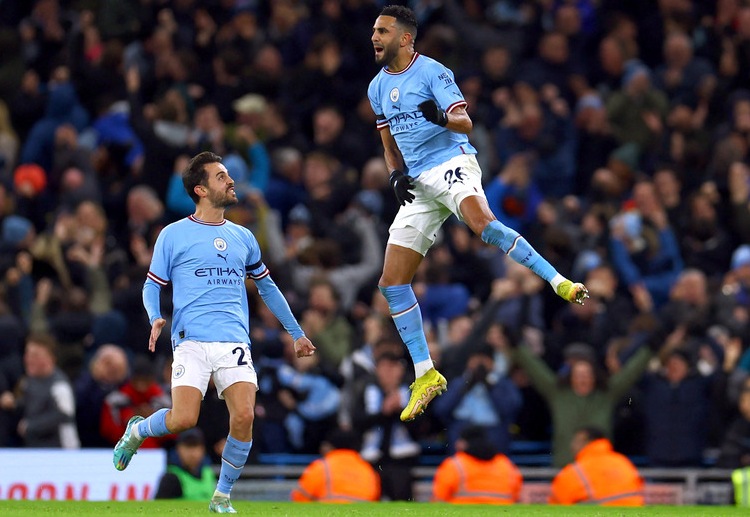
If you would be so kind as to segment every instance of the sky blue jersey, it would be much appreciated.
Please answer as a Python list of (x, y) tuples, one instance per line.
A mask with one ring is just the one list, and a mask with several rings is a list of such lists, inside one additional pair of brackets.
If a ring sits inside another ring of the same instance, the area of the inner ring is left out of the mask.
[(476, 150), (470, 143), (467, 135), (454, 132), (427, 121), (418, 109), (418, 105), (427, 100), (435, 100), (438, 106), (449, 112), (458, 107), (465, 107), (467, 103), (455, 82), (453, 72), (432, 58), (415, 53), (412, 60), (403, 71), (395, 73), (388, 71), (385, 67), (374, 77), (368, 88), (368, 97), (377, 119), (377, 127), (380, 131), (388, 126), (403, 156), (409, 176), (416, 177), (424, 171), (443, 163), (460, 154), (476, 154)]
[[(210, 223), (198, 220), (191, 215), (166, 226), (157, 238), (147, 280), (165, 287), (171, 280), (173, 287), (173, 318), (171, 331), (173, 346), (184, 340), (249, 343), (249, 311), (246, 290), (244, 282), (247, 274), (257, 282), (270, 274), (262, 261), (259, 244), (250, 230), (226, 220), (221, 223)], [(153, 309), (148, 311), (151, 322), (158, 316)]]

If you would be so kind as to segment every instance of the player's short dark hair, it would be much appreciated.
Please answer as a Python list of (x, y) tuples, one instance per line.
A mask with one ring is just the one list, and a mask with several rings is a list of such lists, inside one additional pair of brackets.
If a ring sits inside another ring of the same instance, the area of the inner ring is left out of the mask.
[(183, 184), (186, 191), (193, 201), (197, 204), (200, 198), (195, 192), (195, 187), (199, 185), (207, 185), (207, 181), (205, 165), (212, 163), (221, 163), (222, 157), (209, 151), (205, 151), (198, 154), (191, 159), (187, 167), (182, 174)]
[(402, 26), (405, 30), (411, 34), (413, 39), (416, 39), (418, 25), (414, 11), (407, 7), (398, 5), (388, 5), (382, 9), (380, 16), (390, 16), (395, 18), (398, 24)]

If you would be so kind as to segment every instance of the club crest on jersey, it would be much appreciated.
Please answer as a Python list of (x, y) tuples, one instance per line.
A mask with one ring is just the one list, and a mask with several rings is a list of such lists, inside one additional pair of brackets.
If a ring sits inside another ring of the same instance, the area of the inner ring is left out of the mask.
[(183, 365), (177, 365), (174, 370), (173, 374), (173, 378), (178, 379), (184, 375), (185, 371), (185, 369)]
[(219, 251), (223, 251), (227, 249), (227, 243), (221, 238), (216, 238), (214, 239), (213, 244), (215, 248)]
[(398, 88), (394, 87), (390, 92), (389, 97), (392, 102), (397, 102), (400, 96), (400, 93)]

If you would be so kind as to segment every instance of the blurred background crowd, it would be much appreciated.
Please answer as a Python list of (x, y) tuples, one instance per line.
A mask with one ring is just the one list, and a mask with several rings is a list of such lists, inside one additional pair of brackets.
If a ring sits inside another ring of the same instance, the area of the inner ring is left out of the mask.
[[(445, 455), (465, 425), (485, 426), (500, 452), (519, 442), (552, 443), (551, 465), (561, 466), (572, 459), (567, 446), (576, 426), (593, 423), (604, 429), (618, 450), (654, 466), (750, 465), (750, 161), (750, 1), (634, 0), (408, 0), (421, 23), (415, 49), (450, 66), (468, 103), (488, 199), (498, 219), (520, 231), (563, 275), (586, 284), (592, 297), (584, 306), (563, 303), (541, 279), (476, 238), (460, 221), (450, 220), (418, 272), (415, 288), (427, 324), (432, 356), (449, 381), (449, 390), (415, 423), (400, 423), (401, 396), (412, 380), (412, 369), (377, 287), (388, 226), (397, 209), (365, 88), (376, 72), (370, 38), (372, 25), (385, 1), (373, 0), (1, 0), (0, 21), (0, 446), (110, 447), (118, 440), (129, 417), (169, 405), (170, 342), (164, 334), (154, 355), (145, 356), (149, 324), (140, 298), (155, 239), (163, 226), (193, 212), (179, 175), (192, 154), (208, 149), (223, 156), (242, 200), (226, 217), (253, 230), (262, 247), (264, 259), (318, 352), (312, 359), (295, 360), (290, 340), (249, 282), (252, 350), (260, 384), (253, 453), (315, 453), (328, 430), (336, 425), (358, 431), (365, 460), (406, 469), (428, 454)], [(227, 434), (224, 404), (209, 389), (199, 422), (214, 462)], [(163, 314), (170, 314), (169, 289), (163, 291)]]

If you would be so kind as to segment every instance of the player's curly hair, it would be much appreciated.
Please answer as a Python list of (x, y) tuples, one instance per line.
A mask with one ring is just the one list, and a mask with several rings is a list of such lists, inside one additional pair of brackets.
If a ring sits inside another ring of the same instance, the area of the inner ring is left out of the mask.
[(398, 24), (402, 26), (406, 31), (412, 35), (412, 39), (416, 39), (418, 25), (415, 13), (408, 7), (396, 5), (391, 5), (384, 7), (380, 13), (381, 16), (390, 16), (395, 18)]
[(199, 185), (207, 186), (207, 181), (205, 165), (212, 163), (221, 163), (222, 157), (209, 151), (205, 151), (198, 154), (191, 159), (188, 165), (182, 174), (183, 186), (193, 201), (197, 204), (200, 198), (195, 192), (195, 187)]

